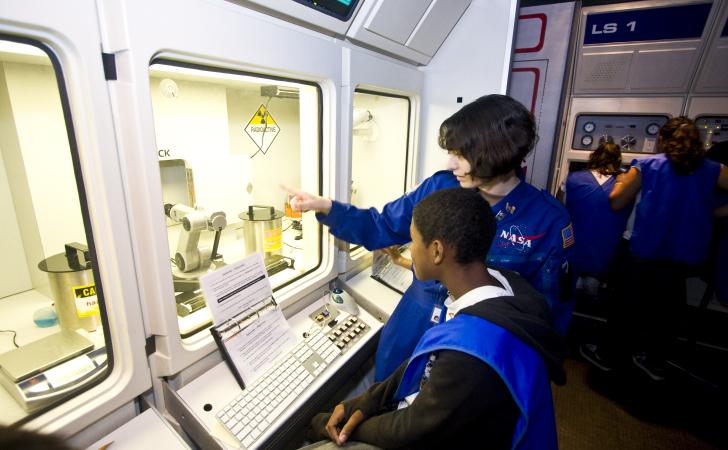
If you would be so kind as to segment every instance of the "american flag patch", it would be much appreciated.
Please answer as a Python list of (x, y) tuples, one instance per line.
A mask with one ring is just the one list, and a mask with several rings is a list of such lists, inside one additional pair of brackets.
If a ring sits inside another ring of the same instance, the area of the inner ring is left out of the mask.
[(572, 224), (569, 224), (567, 227), (563, 228), (561, 232), (562, 236), (563, 248), (567, 248), (572, 246), (573, 244), (574, 246), (574, 236), (573, 231)]

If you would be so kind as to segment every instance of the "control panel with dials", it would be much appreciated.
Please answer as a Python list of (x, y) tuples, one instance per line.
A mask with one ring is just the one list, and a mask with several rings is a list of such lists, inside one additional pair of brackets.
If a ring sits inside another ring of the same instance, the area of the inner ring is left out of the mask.
[(695, 123), (699, 130), (701, 137), (706, 149), (711, 147), (714, 143), (726, 141), (728, 140), (728, 116), (698, 116), (695, 121)]
[(635, 153), (655, 153), (657, 149), (657, 137), (660, 129), (670, 118), (666, 115), (618, 115), (596, 114), (579, 114), (576, 119), (572, 148), (576, 150), (592, 151), (596, 149), (601, 141), (611, 141), (617, 144), (622, 148), (622, 152)]

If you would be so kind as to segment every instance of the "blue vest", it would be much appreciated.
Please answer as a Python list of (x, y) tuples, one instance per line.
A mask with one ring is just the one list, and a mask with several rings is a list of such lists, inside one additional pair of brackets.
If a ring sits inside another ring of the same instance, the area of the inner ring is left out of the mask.
[(703, 264), (707, 256), (712, 232), (712, 220), (713, 196), (720, 170), (720, 164), (705, 159), (691, 175), (678, 175), (663, 153), (654, 156), (633, 162), (641, 172), (641, 199), (636, 208), (635, 222), (630, 244), (631, 253), (642, 259), (667, 261), (695, 265)]
[(606, 275), (618, 249), (631, 209), (625, 208), (619, 211), (612, 210), (609, 200), (609, 196), (615, 184), (615, 178), (611, 177), (601, 186), (589, 169), (569, 174), (566, 183), (566, 207), (573, 223), (575, 240), (574, 254), (572, 260), (576, 273), (600, 277)]
[(421, 379), (430, 353), (442, 350), (453, 350), (468, 354), (481, 360), (495, 370), (504, 382), (520, 412), (512, 440), (512, 449), (534, 449), (545, 450), (558, 448), (557, 436), (551, 391), (547, 370), (541, 355), (503, 328), (481, 318), (461, 313), (446, 323), (428, 330), (419, 342), (406, 368), (399, 386), (394, 396), (394, 400), (399, 401), (409, 395), (419, 391)]

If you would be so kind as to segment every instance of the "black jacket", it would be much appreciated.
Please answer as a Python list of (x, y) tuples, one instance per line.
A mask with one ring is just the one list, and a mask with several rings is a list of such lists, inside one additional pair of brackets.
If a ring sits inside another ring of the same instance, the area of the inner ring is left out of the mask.
[[(475, 442), (478, 448), (510, 448), (514, 427), (519, 416), (519, 411), (509, 391), (500, 377), (492, 368), (479, 359), (457, 351), (442, 350), (438, 353), (428, 381), (424, 384), (415, 400), (409, 407), (397, 411), (393, 398), (406, 367), (406, 361), (389, 378), (373, 386), (361, 396), (343, 402), (347, 418), (358, 408), (367, 419), (359, 425), (348, 440), (364, 442), (383, 448), (471, 448)], [(509, 330), (514, 335), (540, 353), (547, 365), (551, 379), (558, 384), (565, 383), (565, 375), (561, 365), (565, 350), (564, 340), (551, 327), (549, 310), (542, 295), (536, 291), (520, 276), (512, 272), (500, 270), (512, 286), (514, 296), (493, 298), (464, 309), (460, 313), (480, 317)], [(325, 426), (331, 414), (318, 414), (312, 421), (309, 438), (313, 440), (328, 439)]]

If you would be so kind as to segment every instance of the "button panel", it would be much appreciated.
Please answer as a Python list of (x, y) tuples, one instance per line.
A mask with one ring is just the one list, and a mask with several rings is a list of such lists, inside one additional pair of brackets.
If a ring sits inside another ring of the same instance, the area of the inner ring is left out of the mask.
[(370, 330), (369, 326), (355, 316), (350, 316), (338, 324), (328, 333), (328, 336), (343, 353), (353, 346), (358, 340)]
[(669, 116), (663, 115), (629, 115), (584, 114), (577, 116), (572, 144), (572, 148), (576, 150), (592, 151), (596, 149), (600, 143), (606, 140), (614, 142), (621, 147), (623, 152), (634, 153), (655, 153), (657, 149), (657, 135), (661, 126), (667, 122)]
[(703, 142), (706, 149), (711, 147), (713, 143), (722, 142), (728, 140), (728, 116), (699, 116), (695, 121), (696, 125), (698, 128)]

